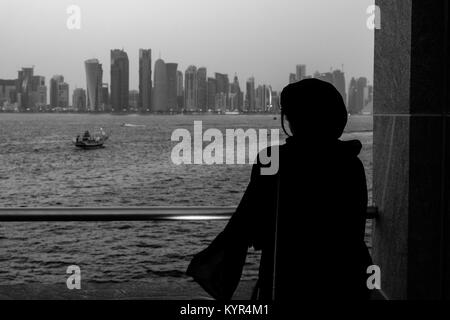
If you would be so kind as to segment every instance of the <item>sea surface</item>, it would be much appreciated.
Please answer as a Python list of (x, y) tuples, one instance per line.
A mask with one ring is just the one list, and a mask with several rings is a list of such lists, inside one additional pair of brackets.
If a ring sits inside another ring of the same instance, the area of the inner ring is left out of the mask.
[[(271, 115), (233, 116), (203, 115), (147, 116), (130, 115), (126, 116), (70, 114), (0, 114), (0, 207), (50, 207), (159, 206), (237, 206), (249, 181), (251, 165), (174, 165), (171, 160), (171, 150), (177, 143), (170, 140), (174, 129), (184, 128), (193, 133), (193, 121), (203, 121), (203, 130), (214, 128), (221, 130), (238, 128), (271, 129), (280, 128), (280, 117)], [(224, 226), (226, 222), (210, 221), (192, 221), (154, 222), (140, 222), (0, 223), (0, 285), (31, 283), (57, 284), (66, 282), (66, 268), (70, 265), (81, 266), (83, 280), (95, 283), (116, 283), (134, 281), (149, 281), (161, 277), (183, 281), (191, 281), (183, 274), (192, 255), (208, 245)], [(343, 139), (360, 139), (364, 146), (360, 157), (366, 169), (370, 200), (372, 181), (372, 116), (350, 117)], [(105, 148), (94, 150), (79, 150), (73, 146), (71, 140), (78, 134), (101, 127), (111, 134)], [(258, 253), (251, 251), (244, 270), (243, 280), (256, 280), (259, 258)], [(320, 131), (321, 119), (310, 119), (317, 122), (317, 130)], [(314, 139), (316, 133), (310, 132), (308, 139)], [(138, 126), (120, 126), (125, 123)], [(281, 133), (280, 143), (285, 139)]]

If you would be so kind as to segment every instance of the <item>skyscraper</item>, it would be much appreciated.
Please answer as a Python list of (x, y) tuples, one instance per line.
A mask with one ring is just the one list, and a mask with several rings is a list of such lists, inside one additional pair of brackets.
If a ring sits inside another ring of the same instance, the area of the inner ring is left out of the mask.
[(225, 111), (229, 104), (228, 100), (229, 96), (229, 88), (230, 88), (228, 75), (227, 74), (215, 73), (216, 83), (216, 94), (220, 94), (221, 93), (224, 95), (225, 99), (225, 106), (221, 106), (222, 110), (220, 111)]
[(260, 112), (265, 112), (270, 110), (272, 106), (272, 94), (271, 87), (269, 86), (263, 85), (259, 85), (256, 90), (256, 110)]
[(109, 87), (108, 83), (102, 83), (101, 98), (101, 111), (111, 111), (110, 99), (109, 94)]
[(166, 112), (168, 109), (168, 87), (167, 68), (165, 63), (162, 59), (158, 59), (155, 63), (154, 85), (153, 106), (153, 112)]
[(34, 75), (34, 68), (22, 68), (22, 70), (18, 71), (18, 78), (17, 87), (18, 101), (19, 111), (23, 111), (31, 107), (31, 103), (32, 79)]
[(177, 101), (178, 111), (181, 111), (184, 107), (184, 98), (183, 79), (183, 72), (179, 71), (177, 71)]
[(96, 112), (100, 111), (102, 100), (102, 79), (103, 73), (102, 66), (97, 59), (90, 59), (85, 61), (85, 65), (87, 85), (87, 111)]
[(232, 85), (231, 83), (230, 93), (232, 96), (232, 98), (230, 98), (230, 103), (231, 109), (235, 110), (242, 111), (243, 107), (243, 94), (241, 91), (238, 78), (236, 74), (235, 75), (233, 81)]
[(297, 81), (296, 78), (296, 74), (294, 73), (290, 73), (289, 78), (289, 84), (295, 83)]
[(178, 64), (176, 63), (166, 63), (167, 85), (167, 91), (168, 89), (167, 98), (167, 104), (166, 111), (171, 111), (169, 110), (175, 111), (178, 109), (177, 96), (177, 70)]
[(346, 104), (347, 100), (346, 88), (345, 73), (340, 70), (334, 70), (333, 73), (333, 83), (336, 88), (340, 93), (343, 98), (343, 99)]
[(256, 107), (255, 94), (255, 81), (254, 77), (250, 77), (247, 81), (246, 86), (246, 98), (248, 111), (253, 112), (254, 112)]
[(129, 111), (129, 62), (127, 53), (123, 50), (115, 49), (111, 51), (111, 104), (114, 111)]
[(151, 110), (151, 103), (152, 99), (151, 95), (152, 91), (152, 69), (151, 50), (140, 49), (139, 52), (139, 112), (146, 112)]
[(0, 109), (4, 106), (8, 108), (12, 106), (12, 104), (16, 102), (17, 94), (16, 89), (17, 91), (17, 79), (10, 79), (6, 80), (4, 79), (0, 79)]
[(198, 109), (204, 112), (208, 111), (207, 110), (207, 94), (208, 96), (207, 87), (207, 69), (204, 67), (200, 67), (197, 72), (198, 90), (198, 98), (197, 96), (198, 102)]
[(75, 88), (77, 89), (74, 89), (72, 97), (72, 104), (73, 108), (77, 110), (79, 112), (85, 112), (86, 110), (86, 92), (84, 89), (80, 88)]
[(305, 79), (306, 75), (306, 65), (300, 64), (296, 66), (296, 81), (300, 81), (304, 79)]
[(58, 94), (59, 83), (65, 82), (64, 81), (64, 77), (61, 75), (54, 75), (50, 80), (50, 105), (53, 107), (58, 107), (59, 105), (58, 99), (59, 93)]
[[(46, 106), (47, 102), (47, 87), (45, 84), (45, 77), (36, 75), (32, 78), (31, 101), (30, 105), (32, 109), (39, 110), (41, 110)], [(65, 105), (62, 107), (68, 107), (68, 103)], [(68, 102), (68, 98), (67, 101)]]
[(198, 108), (198, 95), (197, 97), (198, 92), (197, 69), (195, 66), (191, 65), (186, 69), (185, 74), (185, 108), (188, 110), (196, 111)]
[(350, 82), (349, 88), (348, 99), (347, 109), (350, 114), (355, 114), (359, 113), (357, 103), (357, 83), (355, 78), (352, 78)]
[(62, 83), (58, 83), (58, 107), (61, 108), (68, 108), (69, 106), (69, 84), (64, 82), (60, 82)]
[(207, 98), (207, 102), (208, 110), (211, 110), (214, 111), (216, 107), (215, 101), (216, 103), (216, 82), (215, 78), (208, 77), (207, 90), (208, 91)]

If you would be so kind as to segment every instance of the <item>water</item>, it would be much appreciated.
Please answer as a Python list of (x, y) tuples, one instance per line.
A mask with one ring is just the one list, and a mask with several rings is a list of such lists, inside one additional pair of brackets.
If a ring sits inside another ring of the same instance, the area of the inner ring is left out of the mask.
[[(225, 128), (279, 128), (279, 116), (276, 121), (272, 116), (136, 116), (46, 114), (0, 114), (0, 207), (111, 206), (232, 206), (237, 205), (248, 183), (251, 169), (250, 165), (189, 165), (175, 166), (170, 159), (171, 149), (177, 143), (169, 141), (174, 128), (185, 128), (192, 132), (194, 120), (202, 120), (204, 129), (217, 128), (224, 132)], [(110, 283), (136, 280), (143, 281), (164, 277), (187, 281), (184, 272), (191, 256), (209, 243), (224, 227), (225, 222), (210, 221), (192, 222), (151, 222), (3, 223), (0, 227), (0, 285), (36, 282), (49, 284), (65, 282), (67, 265), (75, 264), (81, 267), (84, 281)], [(358, 138), (365, 144), (361, 157), (365, 166), (371, 192), (372, 152), (371, 117), (355, 117), (350, 120), (344, 139)], [(85, 129), (102, 127), (112, 135), (105, 148), (87, 151), (73, 148), (71, 139)], [(247, 260), (243, 280), (251, 280), (257, 278), (258, 254), (251, 252)], [(122, 123), (141, 125), (133, 127), (121, 127)]]

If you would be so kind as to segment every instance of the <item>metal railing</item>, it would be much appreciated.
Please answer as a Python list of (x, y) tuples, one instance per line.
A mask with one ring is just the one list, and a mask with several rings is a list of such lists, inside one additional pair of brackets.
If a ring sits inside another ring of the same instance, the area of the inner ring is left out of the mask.
[[(63, 207), (59, 208), (55, 207), (49, 208), (15, 208), (0, 208), (0, 222), (25, 222), (40, 221), (44, 222), (97, 221), (143, 221), (166, 220), (187, 220), (191, 221), (204, 220), (228, 220), (234, 212), (237, 207), (110, 207), (88, 208), (73, 208)], [(377, 207), (369, 207), (367, 211), (367, 219), (375, 219), (378, 214)]]

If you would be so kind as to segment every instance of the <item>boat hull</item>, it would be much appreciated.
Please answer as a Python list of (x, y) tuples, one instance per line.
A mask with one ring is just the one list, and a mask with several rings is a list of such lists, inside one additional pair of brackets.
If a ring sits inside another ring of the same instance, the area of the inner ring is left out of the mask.
[(94, 149), (103, 148), (104, 146), (104, 144), (103, 143), (95, 144), (77, 143), (74, 143), (74, 144), (77, 148), (86, 149)]

